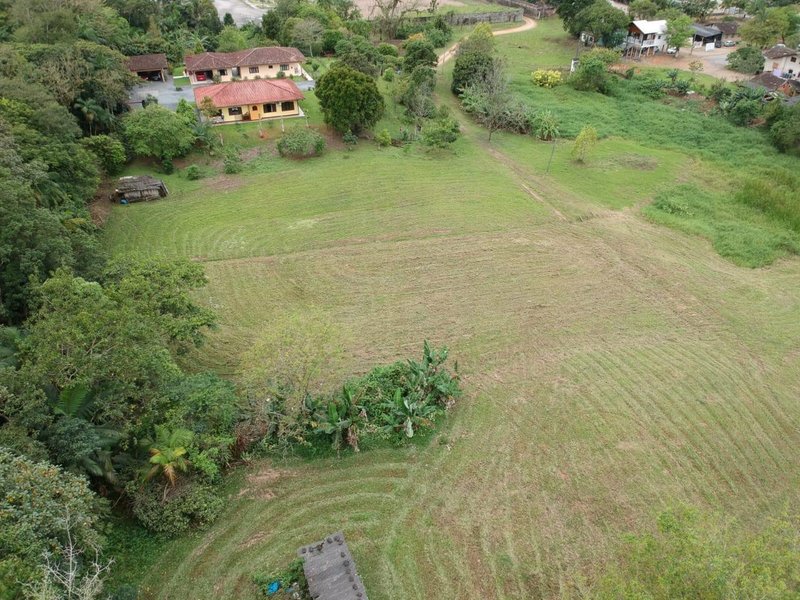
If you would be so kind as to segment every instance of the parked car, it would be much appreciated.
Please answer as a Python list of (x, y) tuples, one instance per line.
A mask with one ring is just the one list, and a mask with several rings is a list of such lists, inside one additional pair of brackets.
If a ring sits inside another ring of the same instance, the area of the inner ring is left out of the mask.
[(735, 40), (726, 40), (721, 44), (725, 47), (732, 47), (737, 45), (737, 41)]
[(670, 47), (667, 49), (667, 53), (671, 55), (675, 55), (677, 52), (677, 48), (675, 47)]

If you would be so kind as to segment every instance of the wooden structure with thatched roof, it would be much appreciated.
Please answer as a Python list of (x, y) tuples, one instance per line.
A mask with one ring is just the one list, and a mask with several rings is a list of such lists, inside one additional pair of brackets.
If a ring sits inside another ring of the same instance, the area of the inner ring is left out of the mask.
[(112, 200), (128, 203), (134, 202), (154, 200), (167, 196), (168, 191), (164, 182), (149, 175), (143, 176), (127, 176), (119, 179), (115, 188)]

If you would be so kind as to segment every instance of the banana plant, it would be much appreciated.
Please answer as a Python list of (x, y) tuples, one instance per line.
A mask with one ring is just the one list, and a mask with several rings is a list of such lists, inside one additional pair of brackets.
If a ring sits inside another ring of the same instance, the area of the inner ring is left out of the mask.
[(352, 390), (344, 385), (340, 397), (328, 399), (324, 405), (318, 402), (310, 404), (317, 407), (315, 426), (316, 430), (326, 435), (332, 436), (332, 447), (338, 452), (342, 447), (345, 441), (356, 451), (358, 451), (358, 426), (365, 415), (364, 409), (357, 404)]
[(411, 438), (420, 427), (428, 427), (433, 425), (433, 418), (438, 412), (437, 407), (422, 400), (412, 398), (407, 396), (403, 396), (402, 389), (397, 388), (391, 401), (384, 405), (383, 419), (386, 425), (385, 429), (389, 431), (403, 431), (406, 437)]

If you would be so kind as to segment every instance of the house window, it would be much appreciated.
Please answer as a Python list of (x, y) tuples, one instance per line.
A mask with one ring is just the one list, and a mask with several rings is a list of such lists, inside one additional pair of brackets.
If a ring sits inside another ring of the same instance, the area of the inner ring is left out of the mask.
[(295, 106), (293, 101), (287, 101), (281, 103), (281, 110), (285, 112), (288, 111), (293, 111), (295, 107)]
[(259, 73), (259, 69), (260, 70), (258, 66), (252, 66), (250, 67), (249, 68), (249, 73), (251, 74), (255, 74)]
[(289, 71), (290, 67), (290, 65), (286, 64), (281, 64), (280, 66), (280, 70), (283, 71)]
[(234, 67), (231, 71), (231, 75), (234, 77), (240, 77), (240, 68), (238, 67)]
[(227, 70), (225, 69), (220, 69), (219, 68), (218, 73), (220, 77), (228, 75), (227, 74)]
[(277, 108), (275, 103), (269, 103), (263, 105), (263, 112), (266, 113), (271, 113), (276, 112)]
[(790, 60), (790, 62), (796, 63), (797, 62), (797, 58), (795, 57), (791, 57)]
[(242, 108), (240, 107), (232, 107), (228, 108), (228, 114), (231, 116), (241, 115), (242, 113)]

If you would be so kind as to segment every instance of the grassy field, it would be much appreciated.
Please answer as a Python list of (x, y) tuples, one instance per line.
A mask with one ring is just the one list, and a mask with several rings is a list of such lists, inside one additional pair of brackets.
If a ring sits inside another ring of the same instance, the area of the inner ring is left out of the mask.
[[(333, 151), (318, 159), (295, 163), (267, 153), (252, 160), (243, 174), (188, 182), (174, 175), (171, 199), (113, 209), (105, 241), (116, 254), (139, 253), (189, 257), (204, 263), (210, 282), (199, 298), (220, 314), (221, 326), (194, 361), (231, 375), (259, 329), (291, 312), (326, 315), (339, 329), (351, 372), (419, 353), (423, 339), (449, 345), (463, 372), (466, 394), (445, 429), (427, 447), (388, 448), (323, 460), (260, 461), (238, 475), (242, 488), (231, 493), (224, 516), (210, 529), (172, 542), (142, 580), (145, 599), (258, 598), (250, 576), (285, 566), (299, 545), (344, 528), (371, 599), (498, 599), (578, 597), (613, 554), (625, 532), (645, 529), (659, 510), (679, 501), (726, 513), (745, 531), (798, 499), (800, 429), (800, 351), (800, 260), (780, 260), (768, 268), (744, 269), (719, 256), (706, 239), (649, 222), (640, 209), (675, 181), (705, 187), (714, 176), (712, 166), (678, 148), (614, 137), (603, 140), (590, 163), (577, 169), (558, 147), (549, 175), (545, 170), (552, 146), (507, 134), (492, 139), (464, 119), (464, 134), (451, 153), (432, 154), (359, 144), (354, 152)], [(498, 39), (500, 44), (526, 55), (537, 39), (532, 33)], [(548, 43), (540, 54), (549, 60), (559, 52)], [(559, 38), (548, 21), (537, 31)], [(441, 101), (453, 104), (442, 85)]]

